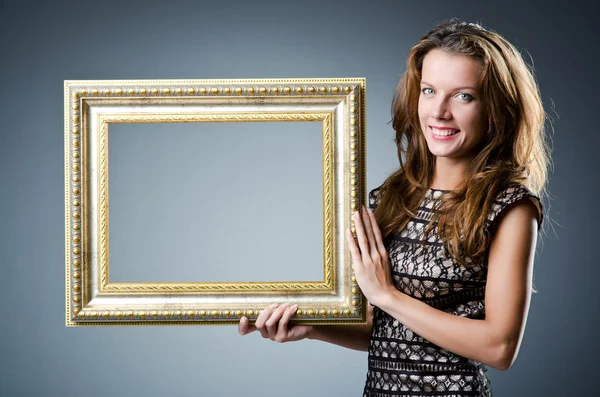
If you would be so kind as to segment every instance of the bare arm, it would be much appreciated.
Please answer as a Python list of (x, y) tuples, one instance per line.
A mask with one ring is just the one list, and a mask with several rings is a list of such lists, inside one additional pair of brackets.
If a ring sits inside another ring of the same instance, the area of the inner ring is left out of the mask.
[[(485, 299), (486, 311), (486, 320), (470, 319), (453, 315), (431, 307), (425, 303), (404, 294), (393, 287), (384, 271), (385, 266), (374, 264), (370, 258), (366, 261), (364, 254), (360, 269), (355, 265), (355, 270), (359, 284), (364, 291), (371, 291), (372, 297), (367, 296), (372, 302), (416, 333), (439, 346), (462, 356), (479, 361), (500, 370), (507, 370), (516, 358), (524, 330), (530, 301), (532, 273), (537, 234), (537, 210), (530, 200), (524, 200), (511, 207), (500, 222), (492, 240), (489, 254), (487, 283)], [(370, 232), (374, 242), (379, 230), (368, 229), (370, 223), (360, 234), (359, 238), (366, 238)], [(377, 253), (382, 256), (386, 259), (384, 252)]]
[(367, 351), (370, 339), (373, 317), (373, 307), (369, 305), (367, 316), (368, 323), (355, 325), (327, 325), (313, 326), (311, 331), (308, 334), (308, 338), (330, 343), (354, 350)]

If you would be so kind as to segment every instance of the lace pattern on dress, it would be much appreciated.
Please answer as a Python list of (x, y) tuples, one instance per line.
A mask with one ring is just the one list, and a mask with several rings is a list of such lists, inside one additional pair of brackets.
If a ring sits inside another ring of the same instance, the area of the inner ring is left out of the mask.
[[(491, 387), (486, 365), (455, 354), (432, 343), (413, 332), (384, 311), (375, 306), (371, 340), (369, 346), (368, 372), (363, 395), (373, 397), (386, 396), (491, 396)], [(455, 315), (475, 319), (485, 319), (485, 306), (484, 302), (487, 272), (487, 263), (476, 264), (468, 269), (452, 259), (446, 251), (434, 225), (426, 241), (422, 241), (424, 230), (434, 213), (437, 199), (443, 195), (444, 191), (428, 189), (415, 218), (410, 220), (402, 232), (389, 240), (388, 249), (393, 280), (397, 289), (436, 308)], [(511, 186), (500, 193), (490, 209), (486, 229), (491, 231), (495, 220), (501, 212), (520, 199), (532, 198), (540, 210), (540, 224), (542, 207), (538, 197), (522, 186)], [(379, 187), (369, 192), (369, 205), (373, 210), (377, 207), (379, 196)]]

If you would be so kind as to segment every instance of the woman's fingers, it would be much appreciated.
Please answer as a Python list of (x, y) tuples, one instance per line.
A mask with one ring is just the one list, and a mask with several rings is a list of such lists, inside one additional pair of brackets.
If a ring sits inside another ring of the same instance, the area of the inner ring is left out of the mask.
[(354, 218), (356, 233), (358, 244), (358, 248), (360, 249), (361, 257), (363, 260), (368, 258), (369, 254), (369, 245), (362, 218), (360, 210), (355, 213)]
[(379, 254), (384, 258), (388, 257), (387, 256), (387, 250), (385, 247), (381, 231), (376, 222), (376, 219), (374, 214), (372, 210), (368, 208), (368, 213), (370, 220), (371, 218), (371, 223), (373, 226), (373, 230), (376, 243)]
[(376, 259), (374, 257), (379, 254), (377, 248), (376, 241), (373, 228), (374, 229), (371, 219), (370, 215), (365, 207), (361, 206), (361, 218), (366, 238), (367, 238), (369, 250), (369, 254), (372, 259)]
[(277, 308), (278, 304), (272, 304), (263, 310), (256, 320), (255, 325), (258, 330), (263, 338), (269, 338), (268, 332), (265, 325), (266, 321), (270, 318), (273, 311)]
[(362, 265), (360, 254), (360, 252), (355, 241), (350, 229), (347, 229), (346, 232), (348, 242), (348, 246), (355, 266), (359, 266)]
[(278, 323), (284, 313), (288, 307), (288, 304), (283, 304), (276, 309), (275, 309), (265, 324), (267, 330), (268, 336), (271, 340), (275, 340), (276, 335), (278, 330)]
[(289, 321), (294, 314), (295, 314), (297, 309), (297, 305), (293, 305), (286, 310), (279, 321), (277, 333), (276, 337), (276, 341), (283, 342), (287, 341), (289, 331), (288, 326)]
[(274, 304), (262, 310), (256, 321), (255, 325), (250, 325), (247, 317), (242, 317), (238, 325), (238, 331), (242, 336), (258, 330), (264, 338), (267, 338), (281, 343), (286, 342), (293, 341), (305, 338), (312, 327), (296, 325), (290, 327), (289, 323), (291, 319), (297, 311), (297, 304), (290, 306), (287, 304), (278, 305)]
[(238, 324), (238, 331), (240, 335), (246, 335), (257, 330), (256, 326), (254, 325), (250, 325), (249, 322), (248, 318), (244, 316), (244, 317), (241, 318), (239, 323)]

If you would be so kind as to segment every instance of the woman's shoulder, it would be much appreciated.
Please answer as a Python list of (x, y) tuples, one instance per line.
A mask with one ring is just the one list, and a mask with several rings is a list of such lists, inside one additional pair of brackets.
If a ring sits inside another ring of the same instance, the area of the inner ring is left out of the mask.
[(489, 210), (487, 220), (487, 228), (490, 229), (497, 223), (499, 219), (515, 205), (524, 200), (529, 200), (536, 206), (538, 213), (538, 229), (540, 228), (543, 220), (544, 210), (541, 198), (524, 185), (515, 183), (508, 185), (499, 191), (492, 203)]

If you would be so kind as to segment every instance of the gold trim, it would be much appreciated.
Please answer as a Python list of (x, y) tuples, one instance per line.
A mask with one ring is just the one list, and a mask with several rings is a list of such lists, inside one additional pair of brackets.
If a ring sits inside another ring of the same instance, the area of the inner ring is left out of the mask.
[[(99, 193), (98, 197), (99, 207), (98, 219), (99, 249), (100, 292), (162, 293), (167, 292), (223, 292), (246, 291), (332, 291), (333, 284), (333, 244), (332, 240), (334, 216), (332, 209), (333, 157), (331, 151), (333, 146), (332, 125), (333, 114), (328, 111), (318, 113), (260, 113), (194, 114), (131, 114), (125, 115), (105, 114), (98, 116), (99, 132), (99, 160), (98, 164), (99, 176)], [(108, 126), (113, 123), (170, 123), (193, 122), (312, 122), (319, 121), (323, 122), (322, 131), (324, 166), (323, 172), (324, 210), (324, 282), (304, 282), (290, 283), (286, 282), (254, 283), (208, 283), (204, 282), (184, 283), (109, 283), (109, 253), (108, 236), (109, 232), (108, 179)]]
[[(66, 322), (68, 326), (91, 325), (198, 324), (236, 324), (241, 312), (253, 320), (276, 296), (306, 300), (292, 320), (312, 324), (366, 323), (367, 303), (354, 279), (350, 255), (343, 236), (345, 227), (354, 228), (351, 218), (352, 212), (365, 201), (365, 80), (360, 78), (337, 79), (182, 80), (76, 81), (65, 81), (65, 182)], [(296, 282), (210, 283), (110, 283), (108, 260), (108, 127), (111, 123), (200, 122), (322, 121), (323, 146), (323, 193), (324, 279), (320, 281)], [(186, 113), (189, 107), (180, 107), (184, 104), (200, 107), (208, 103), (218, 111), (210, 113), (203, 110)], [(102, 112), (103, 106), (127, 109), (124, 114)], [(238, 303), (228, 303), (224, 294), (232, 294)], [(219, 306), (209, 303), (212, 296), (219, 296)], [(337, 191), (337, 180), (343, 180), (344, 191)], [(90, 116), (95, 118), (96, 131), (91, 131)], [(345, 263), (344, 268), (336, 268), (338, 258)], [(160, 112), (147, 110), (153, 106), (162, 106)], [(90, 202), (93, 183), (97, 194)], [(90, 175), (91, 168), (96, 168), (96, 180)], [(90, 164), (91, 156), (96, 156), (97, 164)], [(152, 297), (165, 298), (154, 302)], [(92, 132), (97, 139), (91, 142)], [(97, 236), (94, 242), (90, 231)], [(240, 112), (241, 108), (253, 110)]]

